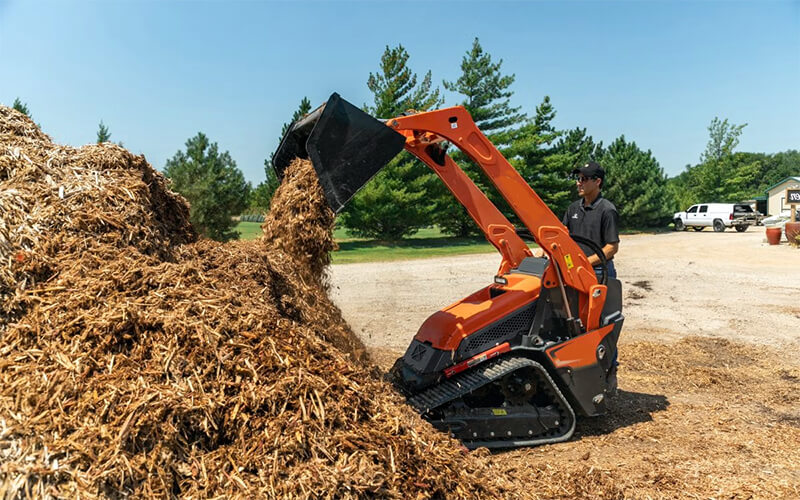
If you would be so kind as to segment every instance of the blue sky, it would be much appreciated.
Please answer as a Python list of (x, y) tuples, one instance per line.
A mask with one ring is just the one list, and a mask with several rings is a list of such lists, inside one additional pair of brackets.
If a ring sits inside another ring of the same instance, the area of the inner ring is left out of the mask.
[[(746, 126), (738, 150), (769, 153), (800, 148), (800, 1), (657, 1), (589, 2), (390, 1), (174, 2), (121, 1), (43, 2), (0, 0), (0, 103), (10, 105), (17, 96), (28, 105), (36, 122), (59, 143), (79, 145), (94, 141), (100, 119), (111, 129), (112, 139), (145, 156), (158, 169), (199, 130), (232, 154), (246, 178), (255, 184), (264, 179), (263, 161), (276, 147), (281, 128), (305, 95), (317, 106), (334, 90), (357, 105), (372, 101), (366, 83), (369, 72), (375, 72), (385, 46), (404, 45), (410, 54), (410, 67), (420, 75), (431, 69), (435, 83), (458, 78), (462, 58), (476, 36), (495, 59), (503, 59), (503, 71), (516, 74), (513, 102), (531, 114), (544, 95), (550, 96), (557, 112), (555, 126), (565, 129), (579, 126), (607, 144), (622, 134), (653, 154), (671, 177), (698, 160), (708, 139), (707, 126), (715, 115)], [(459, 97), (445, 93), (447, 105), (457, 104)]]

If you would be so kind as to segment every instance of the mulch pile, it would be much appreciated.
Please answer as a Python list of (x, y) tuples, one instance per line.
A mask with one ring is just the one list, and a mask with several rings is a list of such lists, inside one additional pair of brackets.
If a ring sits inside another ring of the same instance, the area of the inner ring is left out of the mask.
[(0, 497), (149, 497), (414, 498), (523, 497), (488, 465), (421, 420), (364, 360), (364, 350), (326, 294), (324, 274), (330, 248), (333, 217), (312, 182), (313, 171), (307, 162), (295, 162), (278, 194), (262, 241), (221, 244), (198, 238), (189, 222), (186, 200), (168, 190), (168, 182), (140, 157), (110, 143), (76, 148), (55, 145), (26, 116), (0, 106), (0, 468)]

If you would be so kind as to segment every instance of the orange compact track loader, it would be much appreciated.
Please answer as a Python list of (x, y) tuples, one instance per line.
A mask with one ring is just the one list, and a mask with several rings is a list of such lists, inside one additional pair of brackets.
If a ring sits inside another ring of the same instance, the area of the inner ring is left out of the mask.
[[(468, 447), (504, 448), (567, 441), (575, 431), (576, 415), (594, 416), (604, 414), (607, 400), (616, 390), (617, 342), (623, 322), (620, 281), (607, 277), (602, 251), (590, 241), (581, 240), (600, 255), (604, 270), (599, 280), (584, 253), (555, 215), (477, 127), (468, 112), (461, 106), (399, 116), (380, 122), (333, 93), (325, 104), (291, 125), (272, 158), (278, 179), (294, 157), (310, 158), (332, 209), (338, 212), (362, 186), (404, 148), (432, 169), (462, 204), (501, 256), (499, 268), (489, 285), (431, 315), (419, 329), (403, 357), (399, 358), (390, 372), (390, 379), (422, 416), (438, 428), (460, 439)], [(517, 230), (445, 151), (448, 143), (457, 147), (479, 165), (526, 227)], [(539, 244), (547, 257), (534, 258), (523, 238)]]

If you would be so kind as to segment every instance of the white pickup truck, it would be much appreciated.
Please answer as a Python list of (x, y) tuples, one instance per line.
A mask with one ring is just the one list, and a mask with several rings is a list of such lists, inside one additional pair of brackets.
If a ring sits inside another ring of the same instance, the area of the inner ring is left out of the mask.
[(693, 205), (687, 211), (675, 213), (673, 217), (674, 229), (678, 231), (683, 231), (690, 227), (697, 231), (701, 231), (706, 227), (713, 227), (715, 232), (722, 232), (729, 227), (734, 227), (739, 232), (745, 232), (750, 225), (757, 225), (763, 217), (759, 212), (753, 210), (751, 206), (746, 204), (724, 203), (706, 203)]

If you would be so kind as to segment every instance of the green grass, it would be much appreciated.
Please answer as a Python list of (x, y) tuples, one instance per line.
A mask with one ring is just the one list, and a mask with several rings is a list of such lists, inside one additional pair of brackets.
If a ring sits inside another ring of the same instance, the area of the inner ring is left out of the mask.
[(434, 257), (486, 253), (494, 252), (494, 248), (483, 239), (444, 237), (424, 237), (416, 236), (394, 243), (381, 242), (374, 240), (363, 240), (352, 239), (338, 242), (340, 249), (332, 254), (333, 263), (340, 264), (363, 262), (386, 261), (417, 259)]
[[(492, 253), (494, 249), (484, 238), (457, 238), (443, 235), (438, 228), (428, 228), (422, 229), (414, 235), (399, 242), (385, 242), (353, 237), (347, 234), (345, 229), (337, 228), (334, 232), (334, 237), (340, 248), (332, 254), (333, 263), (339, 264), (363, 262), (388, 261), (416, 259), (445, 256), (485, 253)], [(250, 222), (239, 222), (236, 227), (242, 240), (254, 239), (261, 235), (260, 223)]]
[(235, 229), (239, 234), (241, 240), (248, 240), (257, 239), (262, 233), (260, 226), (261, 226), (261, 223), (253, 222), (239, 222)]
[[(347, 234), (345, 228), (337, 228), (334, 232), (334, 237), (340, 249), (332, 254), (332, 261), (336, 264), (367, 262), (406, 260), (436, 257), (486, 253), (491, 253), (496, 250), (483, 238), (458, 238), (444, 235), (438, 228), (423, 228), (414, 235), (399, 242), (386, 242), (354, 237)], [(261, 235), (260, 223), (250, 222), (239, 222), (236, 228), (242, 240), (255, 239)], [(622, 234), (629, 234), (672, 232), (671, 226), (663, 228), (631, 228), (619, 231)]]

